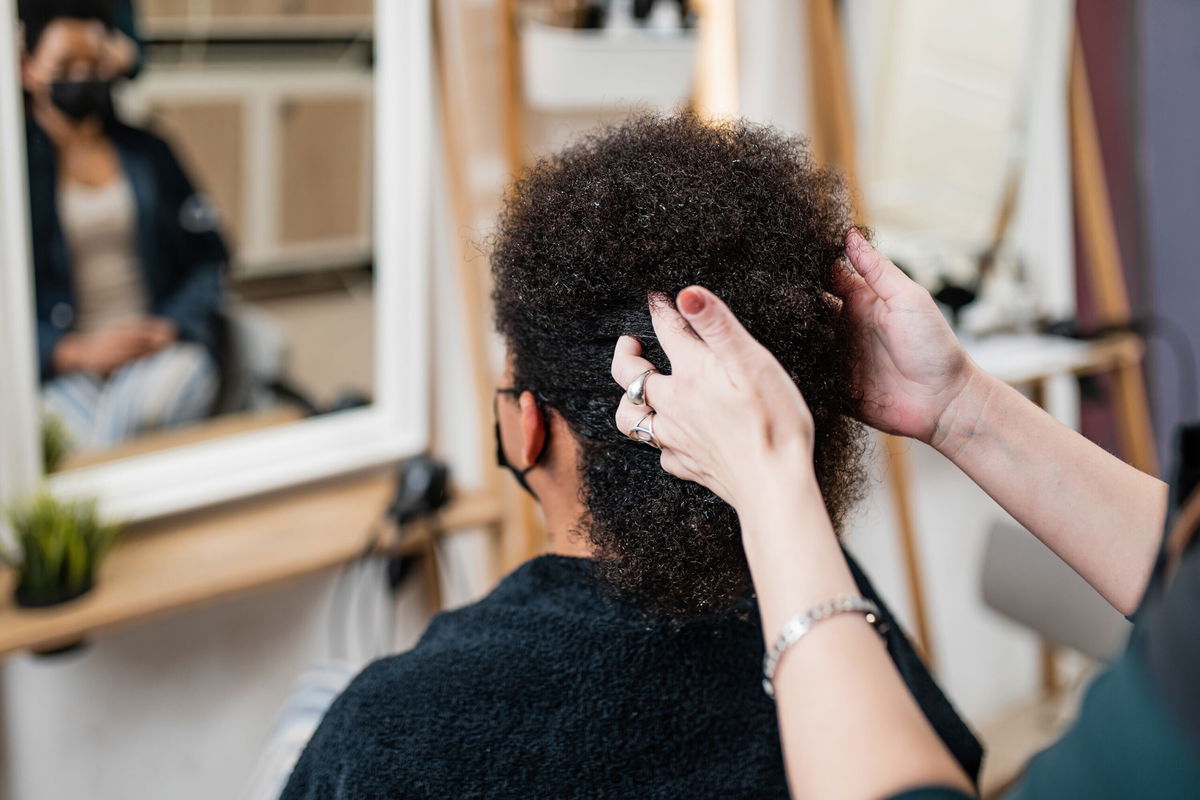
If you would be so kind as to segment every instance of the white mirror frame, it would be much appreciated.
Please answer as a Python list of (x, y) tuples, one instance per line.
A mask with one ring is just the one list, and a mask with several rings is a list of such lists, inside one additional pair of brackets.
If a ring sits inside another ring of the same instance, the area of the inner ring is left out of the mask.
[[(98, 497), (105, 513), (130, 521), (158, 517), (384, 464), (425, 449), (429, 435), (430, 155), (432, 148), (430, 7), (428, 2), (380, 0), (375, 6), (375, 203), (375, 394), (372, 406), (155, 453), (132, 457), (51, 476), (47, 484), (56, 495)], [(24, 119), (19, 83), (15, 1), (0, 0), (0, 309), (0, 503), (30, 490), (39, 482), (40, 442), (24, 143)]]

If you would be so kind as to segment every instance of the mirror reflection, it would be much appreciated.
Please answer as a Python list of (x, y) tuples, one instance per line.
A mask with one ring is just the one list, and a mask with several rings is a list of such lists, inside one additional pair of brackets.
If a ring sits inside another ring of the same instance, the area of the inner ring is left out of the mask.
[(43, 425), (48, 470), (69, 468), (295, 421), (304, 417), (370, 404), (373, 384), (371, 199), (372, 11), (370, 0), (337, 4), (333, 12), (318, 0), (242, 4), (87, 0), (48, 4), (27, 0), (19, 3), (22, 52), (20, 75), (25, 98), (31, 239)]
[(883, 3), (862, 8), (853, 25), (857, 103), (862, 122), (858, 155), (863, 194), (878, 243), (951, 311), (960, 332), (973, 335), (1028, 330), (1039, 316), (1067, 312), (1074, 300), (1060, 299), (1047, 284), (1047, 264), (1071, 256), (1046, 240), (1060, 241), (1054, 223), (1067, 224), (1064, 207), (1069, 199), (1055, 187), (1067, 180), (1059, 148), (1065, 134), (1052, 111), (1060, 101), (1068, 38), (1055, 35), (1054, 18), (1037, 4), (1022, 0), (1003, 4)]

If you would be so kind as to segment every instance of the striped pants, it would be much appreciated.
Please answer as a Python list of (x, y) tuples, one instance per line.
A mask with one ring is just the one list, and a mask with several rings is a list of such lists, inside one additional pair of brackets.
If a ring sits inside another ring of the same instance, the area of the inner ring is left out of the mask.
[(58, 417), (70, 435), (73, 447), (83, 451), (110, 448), (142, 433), (178, 426), (205, 418), (210, 412), (218, 387), (216, 365), (206, 349), (195, 343), (176, 343), (148, 356), (129, 363), (107, 378), (81, 372), (60, 375), (42, 387), (42, 412)]

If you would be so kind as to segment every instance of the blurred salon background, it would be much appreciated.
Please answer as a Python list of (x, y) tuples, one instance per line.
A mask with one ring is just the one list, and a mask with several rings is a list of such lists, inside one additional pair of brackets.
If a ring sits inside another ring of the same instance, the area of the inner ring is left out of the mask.
[[(543, 545), (537, 511), (494, 466), (491, 394), (502, 356), (488, 315), (488, 241), (506, 184), (530, 161), (634, 110), (690, 108), (717, 118), (739, 116), (808, 137), (815, 157), (842, 170), (879, 247), (936, 296), (976, 360), (1088, 437), (1142, 469), (1164, 475), (1174, 424), (1197, 413), (1198, 273), (1187, 250), (1198, 211), (1197, 105), (1182, 100), (1200, 81), (1193, 40), (1200, 8), (1186, 0), (122, 0), (73, 4), (103, 8), (107, 24), (56, 26), (40, 0), (0, 0), (0, 502), (6, 510), (0, 580), (0, 798), (274, 798), (272, 746), (289, 736), (287, 706), (302, 691), (329, 691), (372, 658), (411, 647), (434, 612), (473, 601)], [(985, 742), (984, 796), (1010, 784), (1024, 760), (1063, 730), (1085, 681), (1122, 645), (1127, 622), (933, 449), (878, 438), (871, 487), (845, 538), (902, 620), (943, 687)]]

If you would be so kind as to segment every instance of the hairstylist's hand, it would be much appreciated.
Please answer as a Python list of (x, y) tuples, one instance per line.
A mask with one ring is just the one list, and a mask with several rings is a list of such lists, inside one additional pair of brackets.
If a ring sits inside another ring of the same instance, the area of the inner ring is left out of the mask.
[[(748, 333), (724, 303), (705, 288), (690, 287), (679, 293), (677, 310), (663, 297), (650, 301), (655, 333), (671, 364), (671, 375), (651, 374), (645, 382), (645, 405), (634, 405), (627, 394), (622, 400), (615, 419), (620, 430), (627, 433), (652, 411), (653, 432), (662, 449), (662, 468), (678, 477), (703, 484), (743, 514), (767, 484), (790, 484), (793, 490), (806, 475), (812, 477), (813, 419), (802, 395), (778, 361)], [(653, 365), (641, 356), (641, 345), (634, 337), (624, 336), (618, 341), (612, 364), (612, 377), (624, 388)]]
[(857, 380), (864, 398), (859, 414), (862, 421), (885, 432), (912, 437), (937, 446), (948, 430), (945, 419), (956, 400), (978, 372), (929, 294), (868, 243), (856, 229), (847, 236), (846, 251), (854, 270), (846, 270), (840, 293), (852, 318), (864, 333), (864, 351)]

